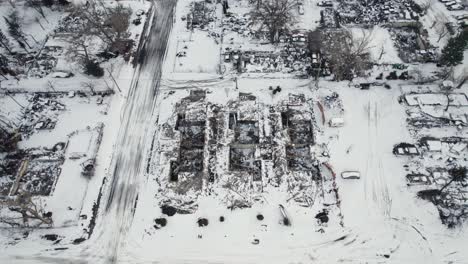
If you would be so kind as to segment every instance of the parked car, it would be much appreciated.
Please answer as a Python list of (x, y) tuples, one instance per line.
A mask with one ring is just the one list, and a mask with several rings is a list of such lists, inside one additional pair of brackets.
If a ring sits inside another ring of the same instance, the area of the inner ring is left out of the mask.
[(360, 179), (360, 172), (356, 171), (344, 171), (341, 173), (341, 177), (344, 179)]
[(428, 176), (421, 174), (408, 174), (407, 176), (406, 174), (407, 184), (408, 186), (421, 185), (427, 185), (431, 184), (431, 182)]
[(455, 1), (447, 1), (449, 2), (445, 2), (444, 4), (446, 7), (450, 7), (449, 6), (457, 4), (457, 2)]
[(468, 19), (468, 14), (464, 14), (456, 16), (456, 19), (459, 20), (463, 20)]
[(334, 4), (330, 1), (321, 1), (317, 3), (318, 6), (325, 7), (332, 7), (333, 5)]
[(452, 11), (455, 10), (462, 10), (465, 8), (459, 4), (453, 4), (455, 5), (448, 6), (447, 9)]
[(468, 18), (463, 20), (458, 21), (458, 23), (460, 26), (460, 27), (464, 28), (468, 26)]
[(396, 145), (395, 145), (393, 149), (393, 154), (396, 155), (419, 155), (419, 151), (415, 145), (407, 143), (401, 143)]
[(312, 64), (316, 65), (317, 64), (319, 63), (319, 57), (318, 53), (312, 53), (311, 56), (312, 60)]

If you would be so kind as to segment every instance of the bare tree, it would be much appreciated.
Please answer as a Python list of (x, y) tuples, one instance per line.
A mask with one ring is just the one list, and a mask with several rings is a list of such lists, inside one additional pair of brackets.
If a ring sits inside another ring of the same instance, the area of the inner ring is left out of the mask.
[(120, 4), (112, 8), (107, 8), (102, 4), (93, 2), (86, 6), (78, 6), (73, 8), (72, 13), (73, 16), (81, 18), (83, 22), (79, 26), (75, 33), (83, 35), (90, 35), (95, 36), (102, 40), (108, 47), (112, 46), (115, 42), (121, 40), (122, 37), (128, 37), (124, 35), (127, 31), (129, 26), (131, 13), (132, 13), (131, 9), (127, 8)]
[(25, 0), (27, 6), (29, 6), (35, 10), (37, 12), (48, 22), (43, 10), (42, 5), (43, 4), (42, 0)]
[(382, 59), (383, 55), (387, 54), (386, 53), (384, 45), (382, 43), (379, 54), (377, 61), (380, 61)]
[(442, 38), (443, 38), (448, 35), (450, 31), (449, 31), (447, 23), (448, 21), (446, 16), (442, 16), (438, 15), (436, 18), (434, 26), (435, 26), (435, 32), (437, 33), (438, 37), (437, 42), (439, 43)]
[(99, 77), (104, 76), (104, 71), (99, 65), (94, 56), (90, 52), (89, 47), (95, 45), (97, 37), (103, 43), (106, 50), (119, 50), (120, 44), (125, 43), (123, 39), (128, 37), (126, 34), (128, 30), (131, 13), (131, 9), (127, 8), (120, 4), (114, 7), (110, 8), (105, 7), (101, 2), (91, 2), (87, 5), (73, 7), (71, 14), (72, 17), (80, 18), (81, 23), (74, 25), (70, 35), (64, 40), (70, 43), (68, 54), (73, 58), (78, 59), (83, 66), (86, 74), (92, 75)]
[(87, 28), (89, 34), (92, 34), (100, 38), (106, 43), (110, 45), (114, 42), (114, 38), (113, 33), (110, 27), (106, 24), (108, 16), (106, 10), (100, 6), (93, 2), (88, 5), (80, 7), (77, 11), (85, 19), (86, 23), (83, 27)]
[(347, 80), (351, 80), (356, 76), (361, 76), (371, 66), (370, 55), (370, 43), (372, 35), (372, 32), (367, 31), (363, 31), (361, 37), (357, 37), (347, 30), (340, 31), (327, 32), (324, 39), (323, 52), (328, 61), (336, 81)]
[(45, 31), (45, 29), (41, 22), (40, 21), (40, 20), (37, 16), (35, 19), (36, 24), (37, 22), (41, 28)]
[(96, 94), (95, 89), (95, 84), (92, 82), (81, 82), (81, 87), (85, 89), (89, 89), (92, 95)]
[(450, 79), (452, 80), (445, 80), (440, 86), (440, 88), (441, 92), (445, 95), (447, 99), (447, 103), (445, 108), (444, 111), (448, 111), (449, 108), (452, 101), (451, 97), (449, 96), (452, 94), (454, 87), (454, 85), (452, 81), (450, 81), (453, 80), (453, 68), (451, 70), (451, 75), (452, 77)]
[(295, 19), (294, 15), (292, 11), (297, 5), (295, 1), (291, 0), (265, 0), (260, 3), (253, 9), (250, 14), (251, 14), (252, 24), (259, 26), (259, 30), (267, 29), (269, 33), (269, 39), (271, 43), (277, 42), (279, 40), (279, 36), (281, 32), (286, 30), (295, 23)]
[(84, 68), (86, 74), (95, 76), (100, 77), (104, 75), (104, 71), (103, 70), (92, 56), (88, 50), (88, 46), (90, 42), (91, 36), (83, 34), (78, 34), (66, 40), (70, 45), (69, 50), (68, 48), (67, 54), (73, 58), (78, 60)]
[(425, 15), (430, 8), (431, 8), (435, 1), (436, 0), (427, 0), (419, 4), (424, 13)]
[(452, 182), (465, 182), (468, 177), (467, 171), (467, 167), (455, 167), (457, 168), (452, 168), (448, 170), (448, 172), (451, 178), (439, 191), (439, 192), (443, 192), (443, 190), (449, 186)]
[(36, 202), (32, 200), (32, 195), (28, 193), (21, 193), (14, 197), (10, 196), (4, 198), (0, 202), (0, 222), (7, 224), (11, 226), (31, 226), (29, 225), (39, 226), (44, 224), (47, 225), (52, 225), (53, 221), (52, 220), (51, 215), (45, 213), (44, 209)]
[(120, 40), (123, 34), (127, 32), (129, 25), (130, 21), (130, 17), (132, 12), (130, 9), (126, 8), (123, 5), (119, 4), (116, 7), (109, 10), (108, 15), (107, 23), (111, 26), (116, 35), (115, 38), (116, 40)]

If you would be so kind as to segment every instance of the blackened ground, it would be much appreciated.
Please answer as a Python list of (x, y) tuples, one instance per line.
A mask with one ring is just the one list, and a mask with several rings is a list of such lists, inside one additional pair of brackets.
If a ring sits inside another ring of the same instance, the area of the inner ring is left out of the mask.
[(165, 218), (157, 218), (156, 220), (155, 218), (155, 223), (154, 227), (157, 229), (159, 229), (166, 226), (167, 224), (167, 219)]
[(175, 215), (177, 211), (177, 209), (171, 206), (167, 205), (162, 205), (164, 206), (161, 206), (162, 213), (166, 215), (171, 216)]

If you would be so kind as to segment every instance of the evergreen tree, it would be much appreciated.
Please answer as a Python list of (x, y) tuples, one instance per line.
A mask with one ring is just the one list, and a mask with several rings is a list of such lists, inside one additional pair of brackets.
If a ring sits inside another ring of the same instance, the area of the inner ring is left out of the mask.
[(464, 49), (468, 48), (468, 29), (466, 29), (462, 31), (458, 37), (460, 42)]
[(458, 64), (462, 62), (464, 57), (463, 54), (468, 45), (468, 31), (462, 31), (457, 37), (449, 39), (447, 45), (443, 48), (442, 53), (440, 60), (440, 64), (447, 66), (453, 66)]
[(463, 50), (460, 45), (459, 41), (457, 41), (457, 38), (450, 38), (446, 46), (443, 48), (442, 53), (440, 60), (440, 64), (447, 66), (453, 66), (459, 64), (463, 59)]

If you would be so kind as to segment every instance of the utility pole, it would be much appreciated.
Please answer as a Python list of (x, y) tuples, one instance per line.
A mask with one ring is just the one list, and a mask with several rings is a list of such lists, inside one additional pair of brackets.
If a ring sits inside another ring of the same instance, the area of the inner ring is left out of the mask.
[(26, 108), (18, 102), (15, 98), (10, 95), (8, 90), (7, 89), (5, 94), (8, 96), (17, 104), (23, 109)]
[(107, 70), (111, 78), (116, 85), (116, 86), (120, 93), (122, 93), (122, 92), (118, 84), (114, 78), (110, 70), (108, 68)]

